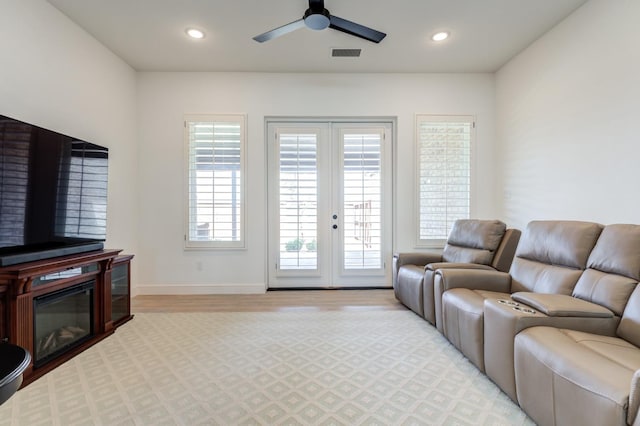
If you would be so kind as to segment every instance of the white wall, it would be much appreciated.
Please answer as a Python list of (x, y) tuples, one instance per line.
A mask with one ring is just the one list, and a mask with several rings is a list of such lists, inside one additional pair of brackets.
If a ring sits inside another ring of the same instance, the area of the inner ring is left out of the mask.
[(49, 4), (40, 0), (3, 1), (0, 10), (0, 50), (2, 57), (0, 64), (0, 114), (8, 116), (109, 147), (109, 173), (108, 226), (106, 247), (123, 249), (130, 253), (137, 253), (137, 162), (135, 100), (135, 71)]
[(503, 174), (496, 192), (502, 201), (504, 219), (511, 225), (522, 227), (532, 219), (571, 219), (597, 221), (603, 223), (638, 223), (640, 219), (639, 172), (640, 145), (639, 141), (640, 99), (640, 32), (638, 28), (640, 2), (636, 0), (591, 0), (501, 69), (496, 76), (496, 127), (502, 159)]
[[(140, 174), (140, 248), (137, 258), (141, 278), (136, 290), (142, 293), (254, 292), (263, 290), (266, 280), (266, 201), (265, 192), (266, 170), (264, 124), (264, 116), (397, 116), (397, 216), (396, 249), (402, 251), (413, 250), (415, 239), (412, 226), (414, 218), (414, 178), (413, 139), (414, 114), (419, 113), (476, 115), (477, 119), (477, 196), (473, 214), (478, 217), (496, 217), (494, 166), (494, 76), (490, 74), (402, 74), (292, 74), (226, 73), (138, 73), (138, 98)], [(183, 251), (184, 217), (183, 117), (184, 113), (246, 113), (248, 117), (248, 248), (241, 251)]]
[[(415, 113), (477, 115), (476, 195), (473, 216), (504, 219), (509, 225), (523, 227), (529, 220), (554, 218), (637, 223), (640, 200), (636, 186), (640, 153), (635, 123), (640, 115), (640, 34), (636, 29), (640, 8), (638, 0), (592, 0), (507, 64), (496, 74), (303, 74), (210, 73), (137, 73), (49, 4), (40, 0), (3, 1), (0, 16), (0, 50), (4, 54), (0, 71), (0, 113), (110, 147), (110, 184), (107, 246), (136, 253), (134, 285), (140, 293), (176, 293), (260, 291), (266, 279), (266, 225), (264, 116), (397, 116), (396, 251), (413, 250), (414, 193), (413, 124)], [(182, 121), (184, 113), (230, 113), (247, 113), (249, 118), (248, 189), (248, 249), (239, 251), (183, 251), (184, 187)]]

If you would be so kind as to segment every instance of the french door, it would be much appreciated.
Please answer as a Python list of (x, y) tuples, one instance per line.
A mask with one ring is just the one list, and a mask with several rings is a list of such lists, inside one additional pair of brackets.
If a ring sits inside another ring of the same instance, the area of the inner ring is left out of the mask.
[(391, 183), (392, 123), (386, 122), (269, 122), (267, 126), (269, 180), (268, 184), (269, 222), (269, 287), (362, 287), (391, 285), (391, 216), (392, 212)]

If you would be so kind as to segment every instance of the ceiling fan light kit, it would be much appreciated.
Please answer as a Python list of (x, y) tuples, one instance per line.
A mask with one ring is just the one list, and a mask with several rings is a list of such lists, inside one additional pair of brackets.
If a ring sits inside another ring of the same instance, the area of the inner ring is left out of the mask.
[(345, 19), (332, 15), (324, 6), (324, 0), (309, 0), (309, 7), (305, 12), (302, 18), (254, 37), (254, 40), (262, 43), (296, 30), (305, 26), (313, 30), (323, 30), (327, 28), (334, 29), (378, 44), (387, 35), (381, 32)]
[(306, 26), (313, 30), (323, 30), (330, 26), (330, 15), (327, 9), (323, 9), (321, 13), (312, 12), (309, 8), (305, 13), (303, 19)]

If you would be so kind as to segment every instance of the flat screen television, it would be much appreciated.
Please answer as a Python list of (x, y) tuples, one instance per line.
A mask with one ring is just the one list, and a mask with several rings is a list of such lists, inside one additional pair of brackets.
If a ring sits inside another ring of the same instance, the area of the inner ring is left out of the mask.
[(102, 249), (106, 234), (108, 149), (85, 141), (0, 115), (0, 267), (42, 259)]

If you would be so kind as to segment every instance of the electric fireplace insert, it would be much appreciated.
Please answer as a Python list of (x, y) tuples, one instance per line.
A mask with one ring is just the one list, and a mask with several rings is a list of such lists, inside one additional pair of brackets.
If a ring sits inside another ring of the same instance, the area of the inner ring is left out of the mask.
[(34, 345), (33, 352), (34, 366), (38, 367), (87, 340), (93, 336), (95, 279), (60, 291), (45, 294), (33, 299), (34, 325)]

